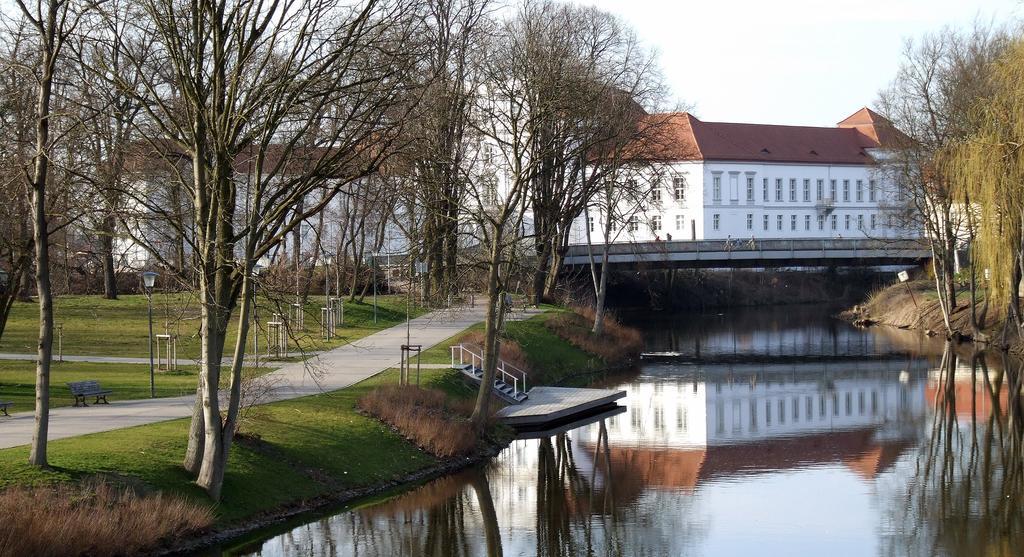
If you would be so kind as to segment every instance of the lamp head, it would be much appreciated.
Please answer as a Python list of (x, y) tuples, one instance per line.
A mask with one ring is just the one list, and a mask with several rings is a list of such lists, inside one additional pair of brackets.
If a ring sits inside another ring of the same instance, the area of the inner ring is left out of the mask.
[(157, 273), (151, 271), (147, 271), (142, 273), (143, 282), (146, 289), (152, 289), (154, 286), (156, 278), (160, 275)]
[(253, 276), (259, 276), (264, 269), (263, 265), (259, 263), (255, 263), (257, 264), (254, 264), (252, 270)]
[(326, 264), (328, 265), (332, 265), (334, 261), (334, 258), (331, 256), (327, 256), (325, 259)]

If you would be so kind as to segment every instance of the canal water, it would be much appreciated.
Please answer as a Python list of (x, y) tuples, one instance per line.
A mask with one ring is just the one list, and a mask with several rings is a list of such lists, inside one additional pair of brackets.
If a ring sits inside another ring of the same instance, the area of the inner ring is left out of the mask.
[(825, 308), (804, 306), (722, 312), (642, 322), (649, 350), (682, 352), (688, 361), (643, 364), (630, 375), (601, 382), (628, 391), (618, 413), (579, 424), (564, 433), (517, 440), (488, 465), (430, 482), (395, 496), (270, 532), (223, 551), (229, 555), (302, 556), (465, 556), (488, 555), (522, 556), (829, 555), (1021, 555), (1022, 420), (1019, 399), (1019, 365), (904, 331), (882, 328), (861, 330), (834, 319)]

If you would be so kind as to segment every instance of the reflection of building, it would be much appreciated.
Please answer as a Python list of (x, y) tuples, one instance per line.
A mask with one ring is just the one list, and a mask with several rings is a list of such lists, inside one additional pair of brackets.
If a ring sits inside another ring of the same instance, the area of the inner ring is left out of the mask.
[[(947, 387), (950, 378), (946, 377), (940, 368), (932, 370), (929, 374), (925, 394), (928, 404), (934, 408), (952, 408), (957, 417), (969, 419), (974, 415), (979, 419), (985, 419), (991, 416), (998, 405), (999, 414), (1005, 414), (1007, 408), (1009, 388), (1005, 379), (1000, 383), (998, 395), (992, 396), (997, 374), (995, 367), (983, 368), (979, 366), (972, 371), (971, 362), (958, 359), (952, 378), (952, 388)], [(989, 370), (987, 380), (984, 375), (985, 369)]]
[[(904, 440), (925, 412), (925, 383), (918, 374), (906, 381), (899, 381), (899, 372), (880, 372), (875, 361), (873, 371), (837, 370), (828, 373), (812, 372), (813, 365), (781, 366), (772, 373), (755, 366), (737, 366), (728, 373), (700, 374), (690, 379), (645, 377), (627, 387), (626, 412), (607, 421), (613, 478), (620, 478), (624, 474), (641, 474), (651, 485), (672, 488), (693, 488), (703, 479), (749, 471), (777, 470), (830, 462), (842, 462), (861, 475), (871, 477), (890, 465), (907, 445)], [(597, 426), (580, 429), (579, 436), (588, 447), (597, 446)]]

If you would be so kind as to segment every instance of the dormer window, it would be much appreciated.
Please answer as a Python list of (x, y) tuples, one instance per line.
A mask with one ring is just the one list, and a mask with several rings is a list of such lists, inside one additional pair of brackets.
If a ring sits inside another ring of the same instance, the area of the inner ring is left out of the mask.
[(817, 151), (812, 149), (809, 153), (811, 155), (818, 156), (818, 155)]
[(770, 154), (770, 150), (766, 148), (763, 148), (761, 151), (761, 153), (766, 154)]

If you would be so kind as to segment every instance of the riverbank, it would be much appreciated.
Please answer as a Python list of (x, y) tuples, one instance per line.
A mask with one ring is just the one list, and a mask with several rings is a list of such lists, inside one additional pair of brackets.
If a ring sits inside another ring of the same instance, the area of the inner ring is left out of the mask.
[[(839, 317), (860, 326), (886, 325), (902, 329), (919, 330), (930, 336), (945, 336), (946, 328), (942, 310), (935, 289), (934, 280), (921, 279), (902, 283), (896, 283), (877, 289), (869, 294), (864, 301), (840, 313)], [(984, 343), (995, 342), (1001, 338), (1005, 317), (987, 306), (982, 290), (978, 292), (976, 306), (977, 331), (972, 323), (971, 316), (970, 291), (963, 289), (957, 293), (957, 306), (950, 315), (950, 327), (956, 340), (971, 340)], [(1007, 348), (1011, 353), (1024, 353), (1024, 343), (1019, 339), (1011, 339)]]
[[(154, 539), (150, 552), (161, 554), (187, 552), (311, 512), (422, 481), (482, 462), (503, 448), (510, 437), (500, 428), (491, 431), (473, 454), (442, 460), (409, 443), (399, 432), (357, 410), (358, 400), (379, 386), (397, 383), (397, 371), (390, 370), (338, 391), (253, 407), (246, 411), (229, 464), (221, 503), (213, 505), (180, 466), (187, 437), (188, 419), (178, 420), (53, 441), (49, 444), (51, 469), (28, 466), (28, 446), (0, 450), (0, 488), (25, 487), (35, 489), (74, 488), (84, 491), (96, 483), (110, 485), (139, 498), (159, 497), (212, 510), (212, 522), (198, 531), (178, 532)], [(554, 378), (603, 367), (602, 360), (560, 338), (544, 325), (563, 310), (547, 307), (547, 313), (507, 324), (507, 336), (518, 344), (532, 369), (545, 370)], [(424, 387), (440, 390), (448, 397), (467, 399), (475, 395), (452, 370), (424, 369), (420, 378)], [(103, 543), (83, 548), (60, 547), (65, 555), (74, 551), (102, 554)], [(0, 531), (0, 554), (16, 553), (16, 540), (5, 540)], [(424, 352), (440, 353), (446, 363), (449, 341)], [(112, 541), (107, 551), (116, 554), (118, 545)]]

